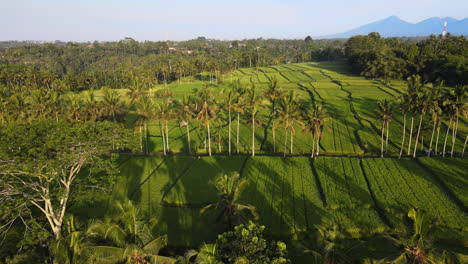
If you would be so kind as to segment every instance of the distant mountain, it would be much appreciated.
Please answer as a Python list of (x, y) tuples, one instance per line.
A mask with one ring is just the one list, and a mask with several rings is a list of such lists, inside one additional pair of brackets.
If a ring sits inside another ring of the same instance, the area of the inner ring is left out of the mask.
[[(445, 18), (441, 18), (435, 17), (427, 19), (415, 24), (407, 22), (395, 16), (390, 16), (388, 18), (364, 25), (354, 29), (342, 33), (324, 36), (317, 38), (347, 38), (356, 35), (366, 35), (371, 32), (379, 32), (380, 35), (384, 37), (402, 37), (425, 36), (433, 34), (438, 35), (442, 33)], [(448, 23), (447, 30), (451, 35), (468, 35), (468, 17), (462, 20), (458, 20), (453, 18), (447, 18)]]

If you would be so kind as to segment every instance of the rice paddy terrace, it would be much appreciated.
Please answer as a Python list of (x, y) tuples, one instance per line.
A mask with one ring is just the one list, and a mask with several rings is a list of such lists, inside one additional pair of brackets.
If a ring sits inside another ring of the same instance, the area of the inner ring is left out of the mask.
[[(315, 159), (309, 158), (311, 147), (311, 137), (297, 129), (294, 138), (294, 152), (283, 157), (285, 133), (281, 129), (277, 130), (276, 153), (273, 153), (273, 141), (271, 128), (274, 124), (267, 106), (258, 113), (260, 121), (254, 132), (257, 156), (250, 158), (252, 133), (249, 122), (241, 118), (240, 127), (240, 145), (236, 145), (233, 125), (233, 156), (227, 156), (228, 129), (225, 114), (219, 114), (213, 125), (213, 156), (207, 156), (205, 147), (206, 133), (205, 128), (193, 122), (191, 143), (193, 151), (187, 156), (186, 129), (175, 120), (170, 123), (169, 142), (172, 155), (163, 156), (161, 129), (157, 121), (149, 126), (149, 155), (134, 156), (124, 155), (120, 158), (120, 175), (112, 195), (128, 197), (136, 202), (145, 216), (159, 218), (161, 233), (167, 233), (171, 245), (192, 247), (213, 238), (216, 214), (199, 214), (200, 207), (217, 200), (217, 190), (208, 182), (221, 173), (236, 171), (249, 180), (249, 185), (242, 194), (241, 201), (258, 207), (261, 223), (266, 225), (270, 233), (283, 238), (313, 228), (315, 224), (330, 225), (335, 222), (346, 232), (356, 237), (376, 233), (405, 230), (405, 215), (411, 207), (423, 208), (432, 216), (440, 218), (440, 225), (449, 230), (445, 235), (462, 239), (466, 238), (468, 196), (466, 190), (468, 186), (466, 175), (468, 160), (463, 158), (420, 157), (415, 159), (407, 157), (398, 159), (403, 129), (402, 115), (396, 114), (390, 126), (389, 150), (386, 158), (376, 158), (380, 152), (380, 131), (381, 123), (376, 114), (377, 100), (385, 98), (394, 101), (406, 88), (406, 83), (393, 80), (389, 86), (377, 80), (368, 80), (351, 74), (345, 64), (329, 63), (303, 63), (270, 67), (241, 69), (223, 77), (224, 84), (213, 88), (221, 99), (223, 95), (222, 88), (238, 78), (243, 85), (254, 85), (259, 89), (266, 87), (268, 81), (275, 77), (283, 89), (296, 91), (299, 99), (306, 103), (315, 100), (324, 102), (329, 118), (320, 146), (322, 155)], [(182, 97), (203, 83), (187, 78), (187, 82), (168, 84), (177, 97)], [(461, 153), (468, 128), (462, 119), (455, 145), (455, 153)], [(427, 149), (432, 126), (429, 121), (423, 123), (420, 149)], [(441, 148), (447, 126), (443, 124), (438, 140)], [(268, 100), (264, 98), (263, 105), (268, 106)]]

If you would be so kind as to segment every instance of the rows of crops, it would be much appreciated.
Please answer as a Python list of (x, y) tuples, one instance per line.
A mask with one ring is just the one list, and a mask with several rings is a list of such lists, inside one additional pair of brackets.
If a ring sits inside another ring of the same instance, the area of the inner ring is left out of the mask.
[[(253, 84), (258, 89), (266, 88), (269, 80), (276, 78), (283, 89), (287, 91), (294, 90), (301, 102), (306, 104), (312, 100), (323, 101), (329, 117), (326, 121), (321, 146), (322, 153), (346, 155), (376, 154), (380, 152), (380, 129), (382, 124), (376, 112), (378, 99), (388, 99), (394, 102), (405, 89), (406, 83), (401, 81), (392, 81), (390, 85), (377, 80), (368, 80), (351, 74), (346, 64), (334, 63), (301, 63), (266, 67), (240, 69), (219, 78), (221, 82), (213, 87), (216, 99), (221, 103), (224, 99), (221, 91), (230, 85), (231, 81), (240, 80), (241, 85), (248, 87)], [(255, 129), (256, 151), (271, 153), (274, 145), (281, 146), (276, 150), (281, 153), (285, 137), (281, 128), (277, 129), (277, 137), (274, 142), (272, 135), (271, 109), (268, 100), (264, 97), (259, 104), (265, 107), (260, 107), (258, 118), (259, 124)], [(226, 153), (228, 148), (228, 138), (227, 115), (220, 106), (217, 118), (213, 120), (211, 126), (212, 152)], [(169, 143), (171, 151), (177, 153), (188, 153), (188, 146), (185, 127), (180, 127), (180, 120), (169, 121)], [(390, 137), (387, 151), (388, 155), (398, 155), (403, 131), (403, 116), (396, 110), (390, 126)], [(207, 153), (207, 131), (200, 122), (193, 120), (190, 124), (192, 153)], [(190, 93), (193, 89), (202, 87), (205, 83), (188, 76), (184, 82), (167, 85), (177, 98)], [(246, 115), (241, 115), (240, 143), (239, 148), (241, 153), (251, 153), (251, 122)], [(149, 125), (149, 141), (148, 148), (150, 153), (159, 153), (163, 151), (160, 123), (154, 122)], [(294, 138), (294, 154), (306, 154), (310, 152), (311, 139), (309, 134), (302, 133), (302, 127), (296, 127)], [(418, 151), (428, 150), (432, 128), (429, 115), (426, 115), (422, 125)], [(462, 152), (464, 137), (468, 131), (465, 121), (461, 119), (454, 152)], [(433, 140), (433, 150), (436, 142), (438, 143), (438, 152), (442, 151), (448, 123), (445, 121)], [(406, 141), (409, 137), (410, 127), (410, 117), (408, 116), (406, 126)], [(235, 124), (233, 124), (231, 142), (235, 149)], [(447, 151), (451, 150), (451, 133), (447, 142)], [(414, 133), (419, 121), (417, 116), (414, 121)], [(403, 148), (408, 149), (407, 141)], [(233, 112), (233, 119), (237, 116)], [(414, 146), (415, 135), (412, 142)]]

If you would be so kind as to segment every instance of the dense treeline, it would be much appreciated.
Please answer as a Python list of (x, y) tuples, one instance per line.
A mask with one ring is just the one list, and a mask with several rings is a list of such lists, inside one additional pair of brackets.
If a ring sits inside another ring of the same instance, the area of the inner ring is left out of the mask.
[(405, 79), (410, 76), (415, 74), (421, 76), (424, 83), (440, 80), (444, 81), (449, 85), (463, 85), (468, 84), (468, 41), (464, 36), (456, 37), (448, 35), (446, 39), (437, 38), (434, 34), (429, 38), (416, 43), (402, 41), (396, 38), (381, 38), (379, 34), (374, 32), (366, 36), (362, 35), (353, 37), (348, 40), (345, 45), (345, 50), (346, 56), (351, 66), (361, 75), (373, 78), (381, 78), (386, 80), (393, 79)]
[(71, 90), (97, 89), (103, 86), (108, 86), (112, 88), (147, 87), (157, 84), (170, 82), (181, 78), (199, 73), (208, 73), (209, 80), (217, 80), (220, 74), (242, 67), (267, 66), (295, 62), (311, 61), (313, 59), (326, 60), (338, 58), (342, 51), (340, 42), (315, 42), (310, 38), (303, 40), (267, 40), (225, 41), (209, 40), (202, 37), (194, 40), (179, 42), (140, 42), (127, 38), (118, 42), (100, 43), (96, 42), (88, 45), (70, 43), (59, 45), (48, 43), (40, 45), (29, 45), (0, 49), (0, 83), (15, 91), (21, 88), (32, 89), (36, 87), (46, 87), (61, 91)]

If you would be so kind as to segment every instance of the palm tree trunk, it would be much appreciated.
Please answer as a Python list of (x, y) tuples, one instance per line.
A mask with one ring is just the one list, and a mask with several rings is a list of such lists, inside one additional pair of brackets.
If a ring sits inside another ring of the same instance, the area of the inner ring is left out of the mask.
[(437, 116), (436, 116), (433, 121), (433, 129), (432, 131), (430, 143), (428, 152), (428, 156), (429, 158), (432, 150), (432, 145), (435, 132), (436, 125), (437, 121)]
[(166, 125), (165, 123), (166, 137), (166, 142), (167, 148), (166, 146), (167, 152), (170, 152), (169, 141), (168, 126), (168, 120), (165, 121)]
[(218, 149), (221, 154), (222, 151), (222, 145), (221, 138), (221, 134), (222, 133), (218, 132), (218, 141), (219, 145), (218, 143)]
[(406, 128), (406, 114), (405, 112), (404, 117), (403, 131), (402, 138), (401, 148), (400, 151), (399, 158), (401, 158), (403, 151), (405, 139), (406, 131), (405, 132)]
[(442, 156), (445, 157), (446, 145), (448, 137), (449, 131), (450, 131), (450, 127), (452, 124), (452, 118), (450, 118), (449, 124), (447, 130), (444, 142), (443, 152)]
[(317, 157), (320, 153), (320, 139), (321, 135), (319, 132), (317, 135), (317, 144), (316, 148), (317, 146), (317, 151), (316, 155)]
[(191, 149), (190, 136), (190, 132), (189, 123), (187, 120), (186, 130), (187, 128), (187, 139), (189, 154), (191, 153)]
[(273, 137), (273, 152), (276, 153), (276, 145), (275, 134), (275, 130), (273, 127), (272, 131)]
[(255, 123), (254, 115), (252, 112), (252, 156), (255, 156), (255, 139), (254, 134), (255, 130), (254, 127), (255, 129), (254, 121)]
[(314, 133), (311, 133), (312, 139), (312, 150), (311, 155), (312, 159), (314, 156), (315, 148), (315, 144), (316, 140), (315, 142), (315, 137)]
[(164, 129), (163, 125), (164, 127), (163, 123), (160, 122), (161, 133), (162, 137), (163, 145), (163, 152), (165, 156), (166, 154), (166, 149), (165, 134)]
[(456, 123), (454, 125), (453, 135), (452, 140), (451, 157), (453, 157), (455, 144), (456, 142), (456, 138), (458, 127), (459, 117), (457, 113), (456, 119)]
[(209, 120), (207, 124), (208, 136), (208, 146), (209, 156), (211, 156), (211, 144), (210, 129), (210, 125)]
[(420, 117), (420, 121), (419, 123), (417, 135), (415, 141), (414, 149), (413, 154), (413, 158), (417, 157), (416, 156), (418, 142), (420, 134), (421, 127), (422, 123), (423, 116), (421, 113)]
[(291, 128), (290, 135), (290, 153), (293, 154), (293, 131)]
[(383, 121), (383, 123), (381, 131), (381, 156), (383, 159), (384, 147), (384, 137), (385, 125), (385, 121)]
[(388, 147), (389, 131), (389, 126), (390, 122), (388, 121), (387, 120), (387, 124), (386, 139), (386, 143), (385, 152), (387, 155), (388, 151)]
[(468, 139), (468, 134), (465, 139), (464, 145), (461, 157), (464, 157), (464, 154)]
[(414, 116), (412, 116), (411, 119), (411, 127), (409, 137), (409, 143), (408, 148), (407, 155), (410, 155), (411, 149), (412, 138), (413, 128), (414, 120)]
[(229, 129), (228, 136), (229, 134), (228, 145), (228, 152), (230, 157), (231, 153), (231, 110), (230, 108), (228, 112), (229, 124)]
[(438, 145), (440, 134), (440, 121), (438, 121), (437, 126), (437, 134), (435, 148), (435, 155), (437, 155)]
[(285, 136), (284, 145), (284, 157), (286, 157), (287, 145), (287, 135), (288, 135), (286, 127), (285, 126), (284, 138)]
[(237, 128), (236, 143), (237, 154), (239, 154), (239, 134), (240, 118), (240, 114), (238, 111), (237, 116)]
[(144, 124), (145, 140), (145, 151), (147, 155), (148, 153), (148, 132), (147, 127), (147, 123), (146, 120)]
[(143, 153), (143, 136), (142, 131), (142, 127), (140, 124), (139, 128), (140, 138), (140, 152)]

